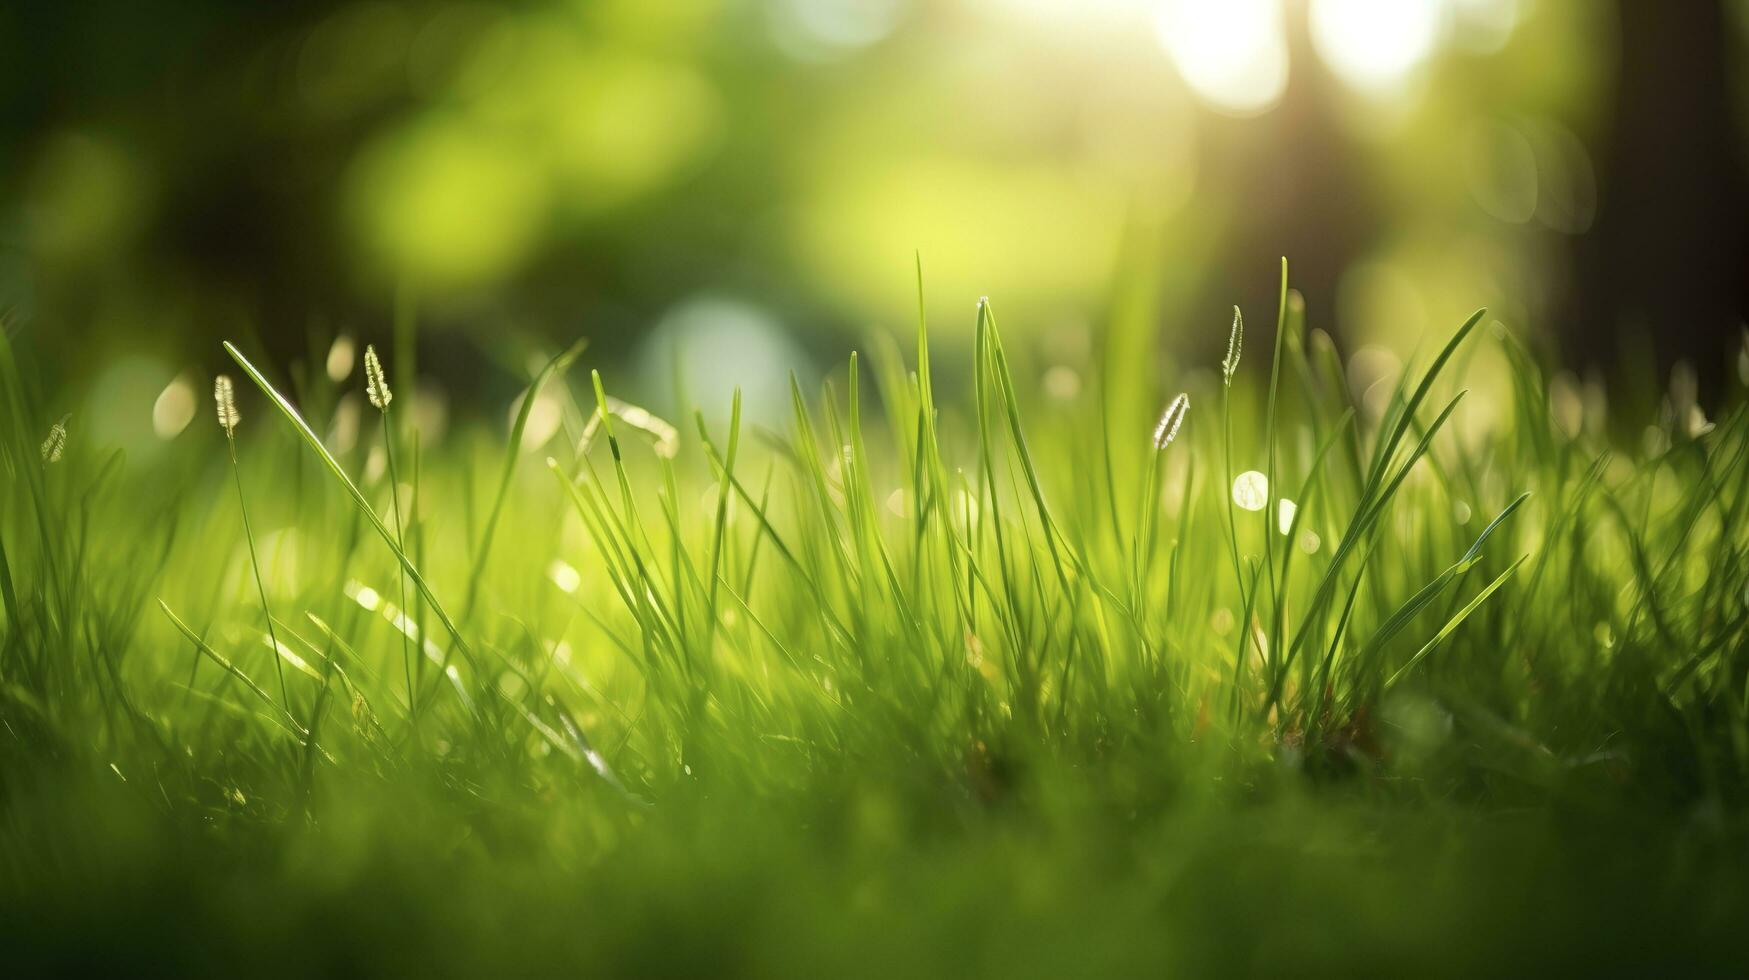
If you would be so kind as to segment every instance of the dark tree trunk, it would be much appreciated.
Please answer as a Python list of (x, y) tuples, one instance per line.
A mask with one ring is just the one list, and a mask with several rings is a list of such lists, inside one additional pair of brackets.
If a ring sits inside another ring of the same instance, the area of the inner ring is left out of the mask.
[(1698, 373), (1703, 403), (1713, 405), (1727, 380), (1732, 346), (1749, 307), (1749, 238), (1745, 232), (1747, 203), (1740, 127), (1728, 64), (1735, 29), (1721, 2), (1618, 0), (1620, 59), (1612, 127), (1598, 145), (1599, 209), (1594, 227), (1575, 244), (1576, 282), (1559, 320), (1565, 354), (1572, 362), (1603, 367), (1617, 382), (1643, 379), (1649, 366), (1633, 353), (1650, 349), (1661, 384), (1677, 360), (1689, 361)]

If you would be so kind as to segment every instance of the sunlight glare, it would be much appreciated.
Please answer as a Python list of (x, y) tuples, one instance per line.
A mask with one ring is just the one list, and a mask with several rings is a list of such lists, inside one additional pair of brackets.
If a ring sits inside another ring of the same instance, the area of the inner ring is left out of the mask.
[(153, 429), (158, 438), (168, 441), (180, 434), (194, 418), (196, 407), (196, 399), (192, 383), (186, 373), (178, 376), (165, 387), (154, 403), (152, 414)]
[(1234, 481), (1232, 487), (1232, 496), (1235, 504), (1245, 510), (1255, 512), (1262, 511), (1268, 504), (1268, 480), (1264, 473), (1253, 470), (1242, 472)]
[(582, 578), (578, 570), (561, 559), (554, 559), (550, 562), (547, 570), (549, 579), (562, 591), (569, 594), (575, 593), (581, 584)]
[(337, 383), (345, 380), (353, 369), (356, 357), (356, 344), (350, 336), (342, 334), (336, 337), (329, 350), (325, 366), (327, 374), (330, 380)]
[[(525, 424), (520, 448), (523, 453), (533, 453), (538, 451), (558, 433), (563, 421), (563, 407), (558, 397), (547, 391), (541, 391), (536, 397)], [(506, 428), (513, 431), (522, 406), (523, 396), (519, 396), (508, 406)]]
[(1288, 74), (1288, 57), (1280, 0), (1225, 0), (1217, 3), (1194, 0), (1166, 0), (1155, 19), (1158, 37), (1187, 84), (1204, 103), (1218, 111), (1240, 116), (1256, 115), (1274, 106), (1285, 90)]
[(1399, 85), (1432, 54), (1444, 25), (1444, 4), (1439, 0), (1312, 0), (1309, 10), (1310, 30), (1314, 47), (1325, 64), (1342, 79), (1355, 88), (1375, 92), (1389, 91)]

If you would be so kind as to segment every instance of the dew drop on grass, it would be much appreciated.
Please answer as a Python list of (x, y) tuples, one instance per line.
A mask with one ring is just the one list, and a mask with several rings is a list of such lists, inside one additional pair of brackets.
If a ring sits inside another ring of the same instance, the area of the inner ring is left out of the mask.
[(1235, 504), (1245, 510), (1255, 512), (1261, 511), (1267, 506), (1268, 496), (1268, 481), (1266, 476), (1259, 471), (1251, 470), (1242, 473), (1235, 478), (1232, 489), (1232, 496)]

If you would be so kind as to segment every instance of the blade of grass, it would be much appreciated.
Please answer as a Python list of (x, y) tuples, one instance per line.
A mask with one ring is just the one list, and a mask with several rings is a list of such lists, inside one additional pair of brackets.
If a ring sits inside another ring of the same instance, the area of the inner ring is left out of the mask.
[(473, 654), (460, 631), (415, 564), (399, 545), (394, 534), (376, 513), (356, 485), (295, 408), (235, 346), (228, 341), (223, 344), (225, 350), (290, 423), (331, 474), (349, 494), (358, 510), (365, 516), (427, 601), (466, 660), (473, 666)]
[(513, 480), (516, 462), (521, 452), (521, 443), (534, 405), (542, 388), (551, 377), (564, 371), (587, 348), (587, 338), (580, 338), (568, 348), (548, 361), (524, 391), (518, 413), (514, 422), (494, 500), (471, 565), (463, 611), (463, 622), (467, 622), (474, 611), (485, 566), (493, 545), (497, 526)]

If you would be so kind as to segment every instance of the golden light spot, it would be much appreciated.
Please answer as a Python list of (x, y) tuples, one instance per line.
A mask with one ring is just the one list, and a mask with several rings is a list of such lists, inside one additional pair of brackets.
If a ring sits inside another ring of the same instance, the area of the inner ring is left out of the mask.
[(356, 344), (352, 338), (345, 335), (338, 336), (331, 346), (325, 364), (326, 372), (330, 380), (337, 383), (346, 379), (354, 368), (356, 359)]
[(549, 578), (560, 590), (569, 594), (577, 591), (581, 583), (581, 574), (573, 567), (561, 559), (553, 559), (548, 566), (547, 573)]
[(1280, 0), (1169, 0), (1160, 7), (1155, 26), (1161, 43), (1194, 95), (1211, 108), (1231, 115), (1254, 116), (1272, 107), (1285, 91), (1288, 75), (1288, 53)]
[(197, 410), (197, 401), (193, 383), (186, 373), (176, 377), (167, 385), (154, 402), (152, 413), (153, 432), (161, 439), (168, 441), (180, 434), (191, 422)]
[(1232, 487), (1232, 497), (1235, 504), (1245, 510), (1255, 512), (1262, 511), (1268, 504), (1268, 480), (1264, 473), (1253, 470), (1242, 472), (1235, 480)]

